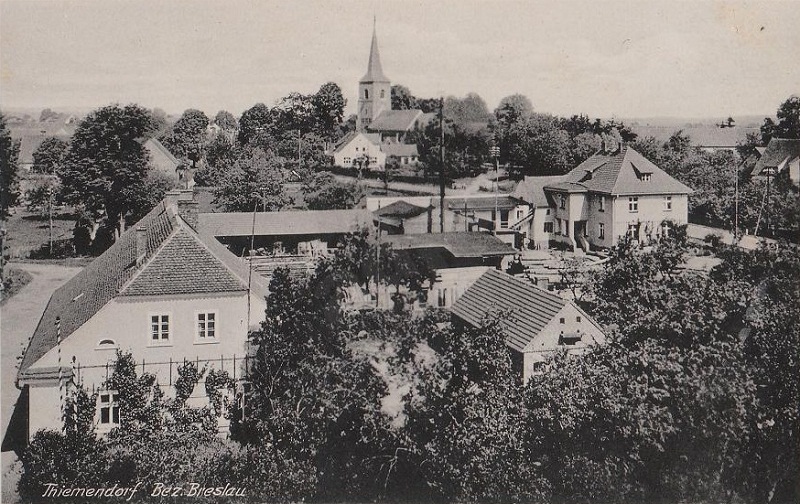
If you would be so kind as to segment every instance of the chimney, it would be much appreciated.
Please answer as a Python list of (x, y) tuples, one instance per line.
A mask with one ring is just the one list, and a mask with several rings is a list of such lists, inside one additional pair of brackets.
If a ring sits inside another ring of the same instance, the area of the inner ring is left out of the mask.
[(145, 258), (147, 249), (147, 242), (146, 229), (143, 225), (136, 228), (136, 243), (135, 241), (136, 249), (136, 265), (139, 266), (142, 264)]
[(181, 192), (179, 189), (175, 189), (168, 191), (165, 195), (164, 200), (167, 206), (173, 206), (177, 205), (178, 199), (180, 198)]
[(192, 229), (196, 231), (198, 226), (198, 202), (194, 200), (193, 190), (189, 189), (190, 190), (183, 190), (179, 192), (179, 197), (177, 201), (178, 213), (180, 216)]

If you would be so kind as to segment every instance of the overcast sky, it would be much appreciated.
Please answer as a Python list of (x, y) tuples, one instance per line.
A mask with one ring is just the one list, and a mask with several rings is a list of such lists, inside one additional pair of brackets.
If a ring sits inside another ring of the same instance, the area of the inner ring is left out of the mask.
[(741, 2), (636, 2), (364, 1), (356, 2), (222, 1), (20, 1), (0, 0), (0, 107), (58, 107), (91, 108), (115, 102), (160, 107), (174, 114), (192, 106), (212, 114), (223, 108), (236, 114), (258, 102), (272, 105), (290, 91), (315, 92), (326, 81), (338, 82), (348, 100), (348, 112), (354, 112), (357, 81), (365, 73), (374, 14), (384, 71), (393, 82), (405, 85), (417, 96), (480, 94), (492, 110), (503, 96), (519, 92), (530, 98), (536, 110), (563, 115), (579, 113), (603, 117), (723, 117), (749, 114), (773, 115), (779, 104), (792, 94), (800, 94), (800, 1)]

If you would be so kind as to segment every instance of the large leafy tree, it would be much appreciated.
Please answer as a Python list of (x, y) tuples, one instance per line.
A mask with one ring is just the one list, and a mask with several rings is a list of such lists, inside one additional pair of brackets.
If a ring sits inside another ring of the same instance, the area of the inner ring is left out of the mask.
[(765, 118), (764, 122), (761, 127), (762, 144), (767, 145), (772, 137), (779, 138), (796, 139), (800, 138), (800, 96), (792, 95), (780, 105), (777, 111), (777, 123), (770, 118)]
[(302, 185), (303, 199), (306, 207), (311, 210), (349, 209), (354, 207), (361, 199), (363, 195), (363, 189), (356, 184), (351, 182), (338, 182), (333, 175), (327, 172), (317, 172), (308, 177), (306, 182)]
[(313, 106), (313, 113), (316, 123), (316, 130), (319, 135), (332, 140), (336, 135), (344, 117), (344, 109), (346, 102), (342, 94), (341, 88), (334, 82), (329, 82), (322, 85), (318, 91), (311, 98), (311, 102)]
[(238, 139), (241, 144), (245, 145), (255, 141), (259, 136), (267, 134), (272, 122), (272, 117), (269, 107), (262, 103), (257, 103), (251, 108), (244, 111), (239, 121), (239, 130)]
[(283, 178), (282, 167), (284, 162), (271, 151), (266, 151), (259, 147), (244, 149), (233, 164), (220, 176), (219, 183), (214, 192), (215, 202), (221, 205), (227, 211), (253, 211), (255, 207), (260, 211), (273, 211), (283, 209), (290, 201), (282, 186)]
[(149, 171), (149, 156), (142, 144), (142, 139), (152, 132), (153, 122), (150, 112), (134, 103), (123, 107), (116, 105), (107, 106), (91, 112), (79, 125), (74, 134), (69, 148), (65, 155), (62, 168), (58, 173), (61, 180), (65, 200), (69, 203), (80, 206), (88, 213), (96, 227), (105, 218), (117, 223), (117, 232), (124, 231), (126, 218), (139, 211), (139, 200), (133, 194), (142, 186)]
[(6, 124), (6, 120), (4, 115), (0, 114), (0, 219), (7, 217), (9, 209), (16, 204), (19, 195), (18, 170), (19, 142), (12, 139)]
[(221, 110), (214, 116), (214, 123), (227, 132), (231, 132), (235, 131), (238, 127), (238, 122), (233, 114), (225, 110)]
[(57, 173), (57, 169), (60, 167), (69, 145), (68, 141), (55, 137), (46, 137), (33, 153), (33, 171), (40, 173), (53, 175)]
[(172, 154), (187, 161), (199, 161), (205, 146), (206, 136), (206, 129), (209, 124), (209, 119), (204, 112), (196, 109), (187, 109), (173, 126), (170, 132), (165, 135), (161, 140), (165, 146), (169, 149)]

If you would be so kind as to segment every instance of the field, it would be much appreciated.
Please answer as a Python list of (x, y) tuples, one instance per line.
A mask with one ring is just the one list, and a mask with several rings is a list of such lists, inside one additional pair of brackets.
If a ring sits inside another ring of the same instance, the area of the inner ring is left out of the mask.
[[(12, 210), (12, 214), (8, 219), (6, 225), (7, 233), (4, 246), (11, 259), (28, 258), (32, 252), (39, 251), (48, 252), (49, 230), (48, 218), (36, 212), (29, 211), (19, 206)], [(57, 249), (58, 241), (71, 240), (76, 220), (73, 214), (67, 211), (62, 211), (53, 216), (53, 239)]]

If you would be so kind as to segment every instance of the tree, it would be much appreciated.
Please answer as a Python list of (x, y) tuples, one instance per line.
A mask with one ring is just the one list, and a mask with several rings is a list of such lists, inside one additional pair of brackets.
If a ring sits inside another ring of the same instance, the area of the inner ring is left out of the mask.
[(261, 211), (274, 211), (282, 209), (289, 203), (289, 199), (284, 192), (282, 185), (283, 180), (282, 169), (283, 161), (270, 151), (265, 151), (259, 147), (244, 149), (228, 171), (222, 174), (218, 187), (214, 191), (215, 198), (214, 202), (220, 204), (227, 211), (252, 212), (256, 207)]
[(221, 110), (214, 116), (214, 123), (220, 127), (223, 131), (230, 132), (236, 131), (238, 127), (238, 123), (235, 117), (229, 112), (225, 110)]
[(330, 140), (334, 139), (343, 120), (346, 101), (343, 96), (340, 88), (335, 82), (329, 82), (322, 85), (315, 95), (312, 96), (311, 100), (313, 107), (313, 112), (316, 122), (316, 130), (321, 136)]
[(500, 147), (501, 161), (510, 164), (509, 170), (517, 176), (526, 175), (553, 175), (565, 173), (572, 168), (569, 148), (570, 139), (565, 131), (558, 129), (555, 117), (544, 114), (531, 114), (511, 122), (512, 118), (516, 116), (517, 112), (512, 110), (504, 115), (499, 122), (498, 140)]
[(53, 208), (57, 201), (60, 190), (57, 178), (45, 178), (37, 181), (37, 183), (24, 194), (28, 209), (33, 211), (40, 210), (43, 216), (48, 216), (49, 239), (48, 241), (50, 257), (53, 255)]
[(303, 199), (307, 208), (311, 210), (349, 209), (354, 207), (360, 201), (363, 196), (363, 189), (355, 183), (339, 182), (328, 172), (315, 172), (302, 187)]
[(272, 123), (272, 116), (268, 107), (262, 103), (258, 103), (246, 111), (244, 111), (239, 121), (239, 133), (238, 138), (240, 143), (244, 145), (251, 143), (259, 136), (267, 133)]
[(515, 94), (502, 98), (498, 106), (494, 112), (497, 121), (503, 125), (509, 125), (526, 118), (533, 113), (533, 106), (530, 100), (522, 94)]
[(69, 146), (69, 143), (57, 137), (46, 137), (33, 153), (33, 165), (32, 170), (39, 173), (55, 175), (63, 160), (65, 154)]
[(800, 96), (792, 95), (780, 105), (777, 111), (777, 116), (778, 122), (776, 123), (770, 118), (765, 118), (763, 125), (761, 127), (762, 141), (763, 145), (767, 145), (772, 137), (778, 138), (795, 139), (800, 138)]
[(408, 88), (402, 85), (393, 85), (391, 88), (391, 102), (393, 110), (406, 110), (415, 108), (415, 99)]
[(146, 176), (150, 169), (148, 154), (140, 141), (152, 129), (152, 117), (146, 109), (134, 104), (123, 107), (113, 105), (101, 108), (92, 112), (81, 122), (73, 135), (73, 139), (65, 155), (62, 169), (57, 172), (62, 184), (64, 198), (67, 203), (81, 206), (87, 211), (93, 222), (93, 235), (103, 218), (117, 223), (117, 233), (124, 232), (126, 218), (139, 211), (138, 201), (130, 195), (144, 184)]
[(6, 119), (4, 115), (0, 114), (0, 168), (2, 171), (0, 174), (0, 217), (5, 223), (5, 219), (9, 214), (9, 209), (16, 204), (19, 196), (18, 170), (19, 142), (12, 139), (6, 124)]
[(209, 120), (205, 113), (196, 109), (187, 109), (173, 126), (170, 132), (160, 139), (173, 155), (186, 161), (195, 162), (202, 158), (206, 139), (206, 130), (209, 124)]

